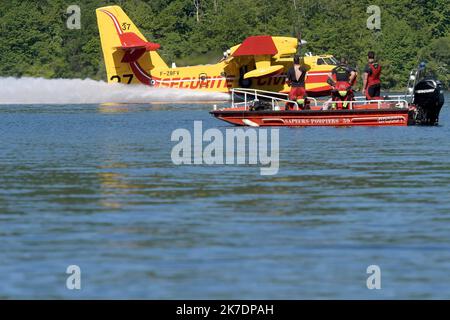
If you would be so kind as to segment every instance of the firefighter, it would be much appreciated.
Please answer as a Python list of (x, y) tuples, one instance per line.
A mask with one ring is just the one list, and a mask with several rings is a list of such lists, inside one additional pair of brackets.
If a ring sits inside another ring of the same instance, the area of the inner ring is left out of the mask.
[(353, 100), (353, 91), (351, 87), (355, 83), (357, 75), (356, 70), (348, 65), (347, 59), (341, 57), (340, 63), (331, 71), (331, 75), (327, 81), (333, 88), (331, 94), (333, 102), (332, 105), (332, 109), (336, 109), (336, 101), (344, 99), (345, 101), (338, 105), (343, 108), (348, 108), (348, 102)]
[(356, 82), (357, 73), (355, 69), (349, 66), (346, 58), (341, 58), (339, 63), (331, 72), (331, 80), (334, 82), (346, 82), (352, 85)]
[[(287, 84), (291, 87), (289, 95), (289, 100), (296, 101), (301, 109), (307, 108), (307, 103), (305, 85), (305, 81), (307, 69), (300, 64), (300, 58), (297, 54), (294, 58), (294, 62), (293, 66), (289, 69), (287, 73), (286, 80)], [(286, 107), (287, 110), (292, 107), (289, 103)]]
[(372, 51), (368, 51), (368, 63), (364, 69), (363, 80), (363, 87), (362, 94), (366, 96), (367, 100), (380, 100), (381, 83), (380, 79), (382, 66), (379, 63), (375, 61), (375, 53)]

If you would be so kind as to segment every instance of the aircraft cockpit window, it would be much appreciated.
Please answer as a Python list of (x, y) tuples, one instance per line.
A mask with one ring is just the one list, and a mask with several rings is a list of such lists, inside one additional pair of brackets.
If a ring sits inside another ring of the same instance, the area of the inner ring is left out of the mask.
[(328, 58), (333, 62), (329, 64), (335, 65), (338, 65), (338, 61), (333, 57)]
[(327, 63), (323, 60), (325, 59), (319, 58), (317, 61), (317, 65), (326, 65)]
[(332, 57), (330, 58), (319, 58), (317, 61), (317, 65), (336, 65), (338, 64), (336, 60)]

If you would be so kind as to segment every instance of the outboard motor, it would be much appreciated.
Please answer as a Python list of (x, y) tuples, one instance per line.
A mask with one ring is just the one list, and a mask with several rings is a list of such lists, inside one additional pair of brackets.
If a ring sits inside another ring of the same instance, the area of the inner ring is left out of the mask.
[(416, 120), (417, 124), (428, 125), (437, 125), (439, 120), (439, 114), (442, 107), (444, 103), (444, 98), (442, 85), (440, 81), (430, 78), (424, 78), (415, 85), (414, 87), (413, 104), (417, 107), (417, 111)]

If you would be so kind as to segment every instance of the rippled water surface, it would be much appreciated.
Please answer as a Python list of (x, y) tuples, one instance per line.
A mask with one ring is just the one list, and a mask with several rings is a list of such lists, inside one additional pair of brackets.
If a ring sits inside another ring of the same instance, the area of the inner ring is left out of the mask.
[[(179, 127), (193, 130), (193, 120), (202, 120), (204, 129), (217, 127), (223, 130), (230, 126), (211, 117), (207, 112), (212, 105), (137, 105), (115, 106), (85, 105), (0, 105), (0, 298), (149, 298), (153, 299), (222, 298), (316, 299), (321, 298), (450, 298), (450, 114), (447, 94), (440, 127), (368, 128), (280, 128), (280, 170), (276, 176), (260, 176), (259, 166), (175, 166), (171, 160), (171, 132)], [(80, 266), (82, 273), (82, 288), (79, 292), (66, 289), (66, 267), (73, 264)], [(368, 290), (366, 267), (373, 264), (381, 266), (382, 290)]]

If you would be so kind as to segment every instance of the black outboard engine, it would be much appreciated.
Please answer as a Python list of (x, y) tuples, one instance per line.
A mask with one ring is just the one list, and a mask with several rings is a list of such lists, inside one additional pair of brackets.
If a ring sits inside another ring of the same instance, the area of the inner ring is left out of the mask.
[(440, 81), (430, 78), (425, 78), (420, 81), (414, 86), (414, 90), (413, 103), (417, 106), (417, 111), (416, 120), (417, 124), (426, 125), (437, 125), (439, 120), (439, 114), (442, 107), (444, 103), (444, 98), (442, 85)]

